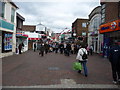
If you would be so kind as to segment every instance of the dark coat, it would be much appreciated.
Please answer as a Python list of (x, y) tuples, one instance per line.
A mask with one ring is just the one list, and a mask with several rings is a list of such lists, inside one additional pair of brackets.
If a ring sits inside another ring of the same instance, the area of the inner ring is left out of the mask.
[(117, 61), (120, 61), (120, 46), (116, 45), (115, 45), (111, 47), (110, 46), (109, 59), (110, 62), (115, 64), (119, 62)]
[(44, 51), (45, 49), (44, 45), (40, 44), (39, 43), (38, 48), (40, 51)]

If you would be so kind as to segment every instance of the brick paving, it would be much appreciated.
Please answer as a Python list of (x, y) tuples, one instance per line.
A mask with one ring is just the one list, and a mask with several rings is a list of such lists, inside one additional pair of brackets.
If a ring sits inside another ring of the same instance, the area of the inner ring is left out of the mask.
[(28, 51), (20, 55), (15, 55), (3, 58), (2, 61), (2, 76), (3, 74), (2, 80), (3, 78), (2, 85), (5, 86), (25, 86), (50, 85), (54, 85), (61, 84), (61, 80), (67, 79), (71, 79), (75, 81), (77, 85), (78, 84), (98, 84), (109, 85), (107, 84), (113, 85), (112, 83), (111, 68), (110, 64), (108, 60), (96, 54), (92, 55), (94, 56), (89, 56), (89, 60), (87, 64), (89, 73), (88, 77), (84, 77), (84, 75), (78, 73), (72, 69), (72, 65), (75, 60), (76, 55), (72, 55), (69, 57), (63, 55), (58, 53), (59, 54), (51, 53), (45, 54), (44, 58), (40, 56), (39, 57), (38, 52)]

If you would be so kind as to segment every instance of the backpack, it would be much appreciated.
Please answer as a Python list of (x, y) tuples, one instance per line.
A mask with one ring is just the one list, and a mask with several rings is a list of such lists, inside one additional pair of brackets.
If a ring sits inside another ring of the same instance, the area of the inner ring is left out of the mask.
[(88, 58), (87, 54), (82, 50), (84, 49), (80, 49), (83, 51), (83, 55), (81, 55), (83, 60), (89, 59)]

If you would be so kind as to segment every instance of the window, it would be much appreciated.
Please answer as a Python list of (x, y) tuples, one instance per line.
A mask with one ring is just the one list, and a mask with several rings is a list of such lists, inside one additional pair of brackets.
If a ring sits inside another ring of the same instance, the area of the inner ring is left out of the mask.
[(86, 23), (82, 23), (82, 27), (87, 27), (87, 24)]
[(105, 18), (103, 18), (102, 21), (103, 24), (105, 22)]
[(118, 11), (119, 17), (120, 19), (120, 0), (119, 2)]
[(102, 14), (102, 18), (105, 18), (105, 14)]
[(86, 32), (82, 32), (82, 36), (86, 36)]
[(105, 12), (105, 9), (102, 9), (102, 14), (106, 13)]
[(15, 10), (16, 9), (12, 8), (11, 13), (11, 22), (13, 22), (14, 24), (14, 22)]
[(4, 2), (0, 2), (0, 17), (3, 17), (4, 18), (5, 7), (5, 3)]
[(103, 10), (106, 6), (106, 4), (103, 4), (102, 7)]

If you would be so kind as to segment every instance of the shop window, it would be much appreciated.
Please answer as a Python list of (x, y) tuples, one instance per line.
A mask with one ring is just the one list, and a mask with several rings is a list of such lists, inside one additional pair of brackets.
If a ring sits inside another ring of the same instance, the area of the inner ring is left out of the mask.
[(5, 3), (4, 2), (0, 2), (0, 17), (3, 17), (4, 19), (5, 9)]
[(7, 52), (12, 51), (12, 40), (13, 42), (12, 37), (12, 33), (4, 32), (2, 32), (2, 45), (3, 49), (2, 47), (2, 52)]
[(11, 13), (11, 22), (13, 22), (14, 24), (14, 22), (15, 10), (16, 9), (12, 8)]

